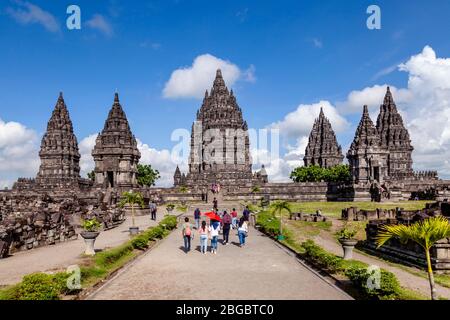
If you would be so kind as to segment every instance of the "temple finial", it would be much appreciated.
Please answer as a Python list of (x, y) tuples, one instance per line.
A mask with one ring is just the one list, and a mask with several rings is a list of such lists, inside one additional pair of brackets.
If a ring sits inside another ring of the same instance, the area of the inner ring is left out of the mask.
[(118, 104), (119, 100), (119, 96), (117, 90), (117, 88), (115, 92), (114, 102), (117, 102)]
[(389, 86), (387, 86), (386, 94), (385, 95), (383, 104), (385, 105), (389, 105), (394, 103), (391, 91)]
[(220, 68), (218, 68), (216, 72), (216, 79), (218, 77), (222, 77), (222, 73)]
[(369, 112), (368, 111), (368, 107), (369, 106), (365, 105), (363, 107), (363, 114), (367, 114), (367, 116)]

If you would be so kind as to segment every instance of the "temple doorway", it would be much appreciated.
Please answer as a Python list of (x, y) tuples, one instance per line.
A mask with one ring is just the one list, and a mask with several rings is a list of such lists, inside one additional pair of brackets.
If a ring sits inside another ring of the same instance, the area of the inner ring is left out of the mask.
[(107, 174), (108, 183), (109, 187), (114, 188), (114, 172), (110, 171), (108, 171)]

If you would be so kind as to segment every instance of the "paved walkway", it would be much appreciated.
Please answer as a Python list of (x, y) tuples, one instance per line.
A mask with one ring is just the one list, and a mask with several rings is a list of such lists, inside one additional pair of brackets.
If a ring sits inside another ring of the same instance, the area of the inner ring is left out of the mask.
[[(38, 248), (27, 251), (16, 252), (11, 256), (4, 259), (0, 259), (0, 285), (5, 285), (14, 284), (20, 282), (23, 276), (30, 273), (64, 269), (70, 265), (77, 264), (85, 248), (84, 240), (80, 235), (78, 239), (57, 244)], [(95, 243), (95, 249), (101, 250), (117, 246), (130, 239), (128, 230), (131, 225), (131, 217), (128, 217), (122, 224), (115, 228), (100, 233)], [(157, 222), (152, 221), (149, 216), (136, 216), (136, 225), (142, 230), (158, 223), (161, 219), (163, 215), (163, 209), (158, 209)]]
[(351, 299), (348, 295), (331, 285), (301, 264), (293, 257), (279, 247), (270, 239), (254, 229), (251, 228), (247, 246), (243, 248), (237, 246), (238, 238), (233, 230), (230, 235), (231, 244), (223, 246), (220, 242), (217, 255), (213, 255), (209, 251), (205, 256), (199, 252), (199, 238), (196, 233), (193, 243), (193, 251), (186, 254), (182, 248), (181, 230), (177, 229), (158, 245), (125, 269), (98, 291), (92, 294), (88, 299), (110, 300), (119, 299), (147, 299), (151, 300), (166, 299), (213, 299), (217, 300), (238, 299), (331, 299), (336, 300)]

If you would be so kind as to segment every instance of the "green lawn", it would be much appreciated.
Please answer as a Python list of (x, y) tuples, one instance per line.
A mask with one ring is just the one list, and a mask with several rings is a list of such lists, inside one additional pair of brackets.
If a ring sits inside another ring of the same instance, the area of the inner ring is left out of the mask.
[(431, 203), (435, 201), (402, 201), (400, 202), (385, 203), (369, 202), (295, 202), (291, 203), (292, 208), (293, 212), (315, 213), (317, 209), (321, 209), (322, 213), (327, 216), (340, 217), (343, 209), (351, 207), (357, 207), (358, 209), (369, 210), (375, 210), (376, 208), (387, 209), (393, 209), (397, 207), (403, 208), (406, 210), (419, 210), (425, 208), (426, 203)]

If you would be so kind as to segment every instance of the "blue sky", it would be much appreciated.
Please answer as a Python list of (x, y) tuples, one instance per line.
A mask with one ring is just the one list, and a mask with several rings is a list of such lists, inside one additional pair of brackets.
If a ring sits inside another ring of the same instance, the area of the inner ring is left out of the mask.
[[(3, 1), (0, 5), (0, 37), (2, 45), (0, 52), (0, 119), (6, 123), (14, 121), (33, 131), (40, 137), (44, 131), (59, 92), (63, 91), (79, 142), (84, 138), (101, 130), (117, 88), (135, 136), (156, 150), (171, 149), (174, 144), (169, 138), (175, 128), (189, 129), (202, 100), (194, 98), (168, 98), (163, 95), (164, 88), (175, 69), (191, 66), (196, 57), (208, 54), (237, 66), (243, 73), (232, 85), (250, 128), (262, 128), (282, 120), (302, 104), (309, 105), (322, 101), (345, 105), (350, 92), (385, 84), (407, 89), (410, 72), (399, 71), (396, 66), (421, 53), (425, 46), (429, 45), (439, 58), (449, 57), (450, 2), (445, 0), (423, 1), (250, 1), (130, 1), (115, 0), (94, 1)], [(338, 132), (338, 138), (344, 149), (351, 141), (361, 113), (342, 108), (339, 112), (348, 123), (346, 129)], [(81, 9), (82, 29), (69, 31), (65, 26), (67, 6), (76, 3)], [(367, 7), (376, 3), (381, 9), (382, 30), (370, 30), (366, 27)], [(38, 21), (22, 19), (16, 13), (30, 10), (30, 4), (47, 13)], [(242, 76), (250, 71), (252, 80)], [(100, 16), (101, 23), (90, 23)]]

